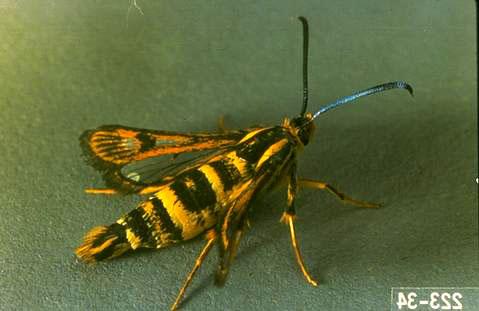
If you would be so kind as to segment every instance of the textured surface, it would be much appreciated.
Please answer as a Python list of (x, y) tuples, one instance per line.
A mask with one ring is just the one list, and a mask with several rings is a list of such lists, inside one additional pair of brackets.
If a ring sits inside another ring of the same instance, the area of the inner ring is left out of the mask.
[(301, 157), (300, 175), (328, 181), (354, 197), (385, 203), (384, 209), (370, 211), (343, 205), (327, 194), (308, 190), (300, 193), (297, 229), (307, 265), (322, 283), (318, 289), (305, 284), (294, 260), (286, 228), (277, 222), (285, 203), (285, 193), (278, 191), (258, 201), (251, 229), (242, 244), (226, 287), (218, 290), (211, 283), (216, 258), (213, 253), (188, 292), (184, 310), (219, 309), (241, 310), (247, 304), (250, 309), (388, 310), (391, 286), (478, 286), (477, 235), (477, 138), (474, 5), (472, 1), (291, 1), (259, 3), (252, 1), (193, 3), (189, 1), (138, 1), (145, 15), (132, 8), (128, 14), (129, 1), (27, 1), (4, 0), (0, 2), (0, 136), (1, 153), (0, 206), (0, 304), (2, 310), (166, 309), (172, 301), (203, 242), (197, 241), (156, 252), (146, 251), (92, 267), (79, 262), (72, 253), (86, 231), (93, 226), (110, 223), (137, 204), (139, 198), (87, 196), (82, 188), (103, 185), (98, 174), (82, 162), (77, 138), (83, 130), (105, 124), (121, 124), (138, 127), (188, 131), (215, 129), (218, 115), (225, 114), (227, 126), (237, 128), (259, 123), (274, 124), (299, 112), (301, 97), (301, 27), (295, 16), (302, 14), (309, 18), (311, 30), (310, 85), (311, 110), (340, 96), (383, 82), (402, 79), (415, 86), (415, 98), (402, 91), (388, 92), (327, 113), (318, 120), (317, 136)]

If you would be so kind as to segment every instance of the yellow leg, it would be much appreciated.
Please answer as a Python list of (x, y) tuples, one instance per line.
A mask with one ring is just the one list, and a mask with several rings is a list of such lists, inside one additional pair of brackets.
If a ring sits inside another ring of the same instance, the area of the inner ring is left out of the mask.
[(282, 214), (281, 221), (289, 226), (290, 232), (291, 241), (296, 258), (298, 264), (307, 282), (313, 286), (317, 286), (317, 282), (309, 273), (306, 268), (297, 242), (295, 230), (294, 226), (295, 208), (295, 201), (296, 195), (298, 188), (298, 179), (296, 173), (296, 162), (290, 168), (290, 173), (288, 186), (287, 199), (287, 210)]
[(248, 224), (247, 219), (241, 223), (238, 229), (234, 232), (231, 240), (227, 246), (226, 244), (226, 253), (223, 254), (223, 258), (220, 258), (220, 263), (216, 272), (215, 277), (215, 285), (219, 286), (223, 286), (225, 283), (232, 263), (236, 256), (239, 244), (242, 236), (244, 232), (244, 226)]
[(281, 221), (289, 225), (291, 240), (294, 252), (295, 252), (297, 262), (307, 282), (313, 286), (317, 286), (318, 282), (310, 275), (305, 266), (304, 263), (298, 244), (296, 237), (294, 225), (294, 219), (293, 215), (290, 214), (286, 212), (282, 215)]
[(89, 194), (98, 194), (109, 195), (118, 194), (118, 192), (116, 190), (112, 189), (102, 189), (92, 188), (89, 188), (85, 189), (85, 192)]
[(182, 287), (179, 292), (174, 303), (171, 308), (172, 311), (177, 310), (178, 307), (184, 295), (187, 288), (190, 284), (195, 274), (201, 266), (205, 259), (215, 242), (217, 237), (214, 230), (210, 230), (207, 234), (207, 243), (203, 248), (195, 262), (195, 264), (193, 268), (185, 280)]
[[(121, 194), (121, 193), (114, 189), (108, 188), (87, 188), (86, 190), (85, 188), (85, 193), (92, 194), (108, 195), (112, 195)], [(154, 193), (160, 190), (163, 185), (159, 186), (153, 185), (155, 186), (152, 186), (146, 187), (137, 192), (136, 193), (136, 194), (141, 195), (145, 195), (149, 194)]]
[(323, 190), (327, 190), (338, 198), (345, 203), (347, 203), (361, 207), (370, 208), (379, 208), (381, 204), (372, 203), (364, 201), (357, 200), (347, 196), (330, 185), (326, 183), (309, 179), (299, 179), (298, 182), (299, 186), (313, 188)]

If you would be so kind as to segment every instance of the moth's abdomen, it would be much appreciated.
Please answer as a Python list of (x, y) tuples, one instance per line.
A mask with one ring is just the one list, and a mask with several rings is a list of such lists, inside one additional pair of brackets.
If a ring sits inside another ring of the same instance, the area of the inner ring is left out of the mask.
[(161, 189), (132, 212), (118, 221), (134, 229), (135, 240), (132, 244), (132, 248), (143, 247), (149, 247), (160, 248), (176, 242), (191, 239), (195, 237), (216, 224), (219, 211), (223, 208), (223, 204), (234, 187), (239, 185), (244, 178), (240, 170), (244, 168), (227, 155), (180, 174), (172, 182)]
[[(219, 160), (179, 174), (171, 183), (161, 188), (158, 192), (142, 203), (138, 207), (122, 217), (114, 224), (108, 227), (97, 227), (90, 231), (85, 237), (84, 243), (78, 248), (76, 252), (79, 258), (86, 261), (95, 261), (112, 258), (120, 255), (129, 249), (146, 248), (161, 248), (179, 242), (193, 238), (215, 225), (217, 220), (217, 212), (226, 195), (241, 178), (240, 174), (233, 164), (228, 164), (228, 160)], [(117, 245), (121, 245), (121, 251), (117, 249)]]

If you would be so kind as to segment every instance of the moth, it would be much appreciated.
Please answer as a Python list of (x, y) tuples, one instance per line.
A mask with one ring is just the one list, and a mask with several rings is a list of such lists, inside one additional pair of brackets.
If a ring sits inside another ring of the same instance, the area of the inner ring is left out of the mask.
[(227, 130), (223, 128), (216, 133), (181, 133), (157, 130), (149, 130), (118, 125), (106, 125), (83, 133), (80, 140), (87, 162), (101, 173), (107, 188), (85, 190), (93, 194), (135, 194), (148, 197), (139, 206), (110, 225), (96, 227), (87, 233), (82, 244), (75, 251), (80, 260), (90, 263), (117, 257), (127, 252), (142, 248), (162, 248), (201, 236), (205, 238), (206, 242), (171, 307), (172, 311), (178, 308), (187, 288), (213, 246), (218, 247), (218, 264), (215, 276), (215, 285), (224, 285), (242, 237), (247, 229), (249, 213), (256, 198), (285, 179), (287, 186), (287, 200), (281, 219), (288, 227), (292, 245), (299, 268), (308, 283), (316, 287), (318, 282), (312, 277), (305, 266), (295, 234), (295, 202), (298, 191), (301, 187), (309, 187), (328, 191), (346, 203), (368, 208), (376, 208), (380, 205), (354, 199), (344, 194), (329, 184), (321, 181), (297, 177), (297, 155), (311, 140), (315, 126), (314, 121), (318, 116), (334, 108), (354, 101), (362, 97), (392, 89), (404, 89), (413, 94), (412, 86), (402, 81), (384, 83), (339, 99), (324, 106), (314, 113), (307, 112), (308, 100), (308, 56), (309, 28), (305, 17), (299, 16), (303, 32), (303, 99), (301, 112), (297, 117), (284, 119), (280, 125), (268, 127), (253, 127), (241, 130)]

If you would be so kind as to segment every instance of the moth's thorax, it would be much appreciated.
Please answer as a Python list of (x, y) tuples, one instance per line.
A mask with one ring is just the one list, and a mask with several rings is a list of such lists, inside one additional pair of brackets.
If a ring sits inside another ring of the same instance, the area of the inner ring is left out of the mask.
[(291, 119), (285, 118), (282, 123), (282, 127), (286, 128), (291, 135), (299, 142), (303, 145), (307, 145), (309, 142), (314, 132), (315, 128), (314, 124), (312, 121), (312, 113), (307, 113), (303, 116), (298, 117)]

